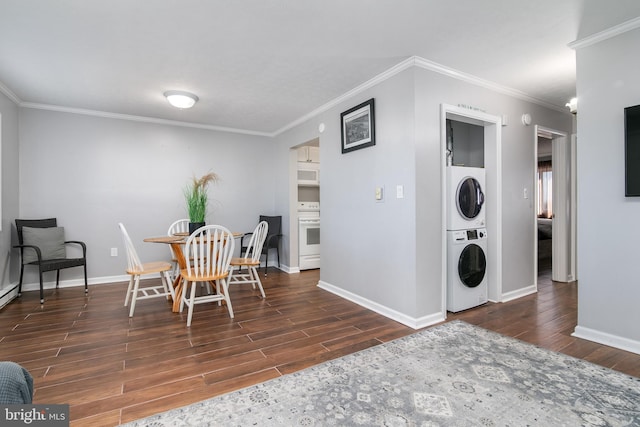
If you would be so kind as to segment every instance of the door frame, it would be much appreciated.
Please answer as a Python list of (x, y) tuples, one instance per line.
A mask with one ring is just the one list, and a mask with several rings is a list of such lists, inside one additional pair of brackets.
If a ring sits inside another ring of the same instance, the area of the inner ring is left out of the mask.
[(442, 264), (441, 289), (441, 309), (445, 319), (447, 313), (446, 304), (448, 272), (447, 265), (447, 193), (446, 175), (447, 159), (446, 120), (451, 119), (484, 127), (484, 164), (486, 172), (485, 184), (486, 190), (491, 196), (485, 204), (486, 212), (487, 246), (487, 270), (488, 300), (495, 302), (502, 302), (503, 298), (502, 289), (502, 150), (501, 146), (502, 118), (479, 111), (441, 103), (440, 134), (441, 156), (441, 228), (442, 232), (441, 241)]
[[(569, 282), (576, 280), (576, 229), (575, 225), (576, 215), (575, 209), (576, 205), (575, 134), (569, 137), (568, 133), (538, 125), (534, 128), (534, 168), (533, 175), (534, 203), (533, 207), (534, 275), (533, 281), (535, 289), (538, 290), (538, 242), (537, 209), (539, 200), (537, 187), (538, 139), (540, 135), (550, 137), (552, 145), (552, 161), (553, 179), (552, 183), (553, 201), (552, 232), (552, 281)], [(565, 177), (559, 180), (558, 177)]]

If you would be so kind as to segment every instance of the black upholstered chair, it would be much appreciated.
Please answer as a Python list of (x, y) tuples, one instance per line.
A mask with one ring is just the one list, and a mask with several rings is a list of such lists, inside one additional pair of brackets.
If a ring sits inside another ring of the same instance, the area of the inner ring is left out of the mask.
[[(86, 243), (79, 241), (66, 241), (64, 237), (64, 227), (58, 227), (56, 217), (48, 219), (34, 219), (30, 220), (20, 219), (15, 220), (19, 245), (13, 246), (20, 249), (21, 259), (21, 266), (18, 290), (18, 296), (21, 296), (24, 266), (35, 266), (39, 269), (40, 303), (44, 304), (43, 279), (43, 272), (56, 271), (56, 289), (59, 285), (60, 269), (84, 266), (85, 293), (88, 293), (88, 288), (86, 262)], [(66, 251), (66, 245), (79, 245), (82, 250), (82, 257), (74, 258), (67, 258)]]
[[(264, 274), (267, 275), (268, 259), (270, 250), (275, 248), (278, 262), (278, 267), (280, 267), (279, 250), (280, 243), (282, 236), (282, 216), (269, 216), (261, 215), (259, 218), (259, 222), (266, 221), (268, 225), (268, 233), (262, 249), (262, 253), (265, 257), (265, 263)], [(247, 246), (253, 233), (246, 233), (241, 240), (241, 244), (240, 257), (242, 257), (247, 250)]]

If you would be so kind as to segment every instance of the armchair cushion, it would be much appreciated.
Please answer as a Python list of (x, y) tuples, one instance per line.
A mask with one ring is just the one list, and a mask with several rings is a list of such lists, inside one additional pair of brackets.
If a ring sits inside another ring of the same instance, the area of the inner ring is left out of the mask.
[[(54, 259), (62, 259), (66, 258), (65, 238), (64, 233), (64, 227), (50, 227), (44, 228), (22, 227), (23, 245), (29, 245), (36, 246), (40, 249), (43, 260)], [(39, 261), (35, 250), (26, 247), (23, 251), (23, 264)]]

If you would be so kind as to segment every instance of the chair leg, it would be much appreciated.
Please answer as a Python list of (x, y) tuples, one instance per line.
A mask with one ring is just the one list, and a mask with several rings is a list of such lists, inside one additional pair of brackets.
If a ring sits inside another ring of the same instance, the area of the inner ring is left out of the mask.
[(255, 267), (251, 267), (249, 268), (251, 277), (252, 278), (250, 279), (254, 281), (253, 286), (255, 290), (255, 285), (257, 284), (260, 291), (263, 299), (266, 298), (262, 284), (257, 271)]
[(265, 267), (263, 273), (264, 271), (264, 276), (267, 277), (268, 261), (269, 249), (267, 249), (265, 256)]
[(87, 271), (86, 262), (84, 265), (84, 271), (85, 289), (85, 294), (88, 294), (88, 284), (87, 275)]
[[(233, 274), (235, 270), (235, 267), (232, 266), (229, 271), (229, 274), (227, 278), (229, 287), (232, 283), (232, 280)], [(240, 274), (240, 268), (238, 271), (238, 274)], [(238, 267), (241, 268), (241, 266)]]
[(192, 319), (194, 306), (196, 286), (196, 282), (192, 282), (191, 285), (190, 301), (189, 306), (187, 322), (187, 327), (190, 327)]
[(165, 294), (165, 298), (168, 300), (170, 295), (169, 294), (169, 290), (166, 283), (167, 283), (165, 279), (165, 273), (167, 272), (161, 272), (157, 273), (159, 274), (160, 281), (163, 288), (163, 293)]
[(218, 282), (217, 286), (219, 293), (220, 291), (220, 287), (222, 287), (224, 291), (223, 295), (226, 302), (227, 306), (230, 316), (230, 318), (234, 318), (234, 314), (229, 296), (228, 284), (227, 283), (226, 279), (220, 279)]
[[(161, 279), (162, 281), (162, 276), (164, 276), (165, 290), (170, 294), (172, 301), (175, 300), (175, 291), (173, 287), (173, 283), (171, 279), (170, 275), (168, 271), (164, 271), (166, 272), (161, 273)], [(169, 299), (169, 295), (168, 294), (167, 299)]]
[(56, 270), (56, 289), (60, 288), (59, 287), (59, 282), (60, 270), (58, 270), (60, 269)]
[(131, 291), (133, 287), (134, 276), (132, 275), (131, 274), (129, 284), (128, 286), (124, 304), (125, 308), (128, 305), (129, 299), (131, 295)]
[(39, 275), (40, 293), (40, 303), (43, 304), (44, 302), (43, 282), (43, 274), (41, 269), (39, 266)]
[(21, 264), (20, 275), (18, 289), (18, 297), (22, 296), (21, 295), (21, 289), (22, 285), (24, 268), (24, 264)]
[(189, 281), (183, 280), (182, 285), (182, 290), (181, 295), (179, 308), (179, 312), (182, 312), (186, 301), (186, 293), (188, 290)]
[(140, 279), (140, 275), (136, 275), (135, 277), (134, 286), (132, 293), (131, 301), (131, 305), (129, 317), (133, 317), (134, 312), (135, 308), (138, 291)]

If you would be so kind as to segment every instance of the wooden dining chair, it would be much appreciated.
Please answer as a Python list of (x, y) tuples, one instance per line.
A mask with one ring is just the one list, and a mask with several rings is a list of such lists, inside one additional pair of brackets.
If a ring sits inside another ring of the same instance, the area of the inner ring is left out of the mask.
[[(128, 234), (124, 225), (119, 222), (119, 227), (121, 231), (127, 254), (127, 267), (126, 272), (130, 277), (124, 305), (126, 307), (131, 297), (131, 303), (129, 317), (133, 317), (136, 301), (146, 299), (162, 297), (175, 299), (173, 284), (169, 274), (172, 269), (172, 265), (167, 262), (161, 261), (142, 263)], [(153, 284), (141, 284), (140, 280), (140, 276), (152, 273), (159, 273), (161, 281), (161, 285)]]
[[(173, 222), (170, 226), (167, 232), (167, 236), (173, 236), (178, 235), (182, 233), (188, 233), (190, 219), (180, 219)], [(173, 267), (171, 274), (172, 279), (174, 279), (178, 276), (179, 272), (179, 265), (172, 248), (169, 248), (171, 253), (171, 262)]]
[[(229, 286), (236, 284), (251, 284), (255, 290), (257, 284), (263, 299), (266, 298), (265, 294), (257, 269), (260, 265), (260, 258), (262, 254), (263, 246), (268, 234), (268, 223), (262, 220), (255, 229), (252, 234), (243, 257), (236, 258), (232, 258), (230, 262)], [(242, 272), (243, 267), (246, 267), (246, 273)], [(234, 271), (237, 266), (238, 270)]]
[[(185, 305), (188, 306), (187, 327), (191, 327), (194, 305), (217, 301), (219, 306), (224, 301), (227, 306), (230, 317), (234, 317), (232, 306), (228, 292), (228, 281), (230, 262), (235, 248), (234, 236), (228, 229), (219, 225), (208, 225), (200, 228), (190, 235), (186, 242), (184, 251), (186, 266), (181, 272), (184, 285), (180, 305), (181, 313)], [(197, 286), (198, 282), (211, 284), (216, 292), (204, 293), (202, 288), (200, 294), (196, 295)]]

